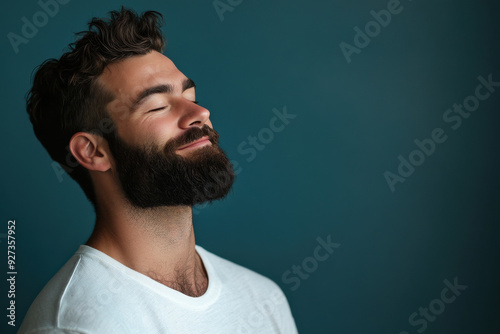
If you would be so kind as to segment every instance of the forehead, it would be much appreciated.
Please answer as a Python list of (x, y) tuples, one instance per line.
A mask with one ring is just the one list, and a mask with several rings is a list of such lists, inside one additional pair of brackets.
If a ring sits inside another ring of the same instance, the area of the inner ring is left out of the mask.
[(100, 83), (118, 99), (132, 99), (145, 89), (160, 84), (171, 84), (176, 89), (181, 89), (180, 85), (185, 78), (184, 74), (178, 70), (174, 63), (170, 59), (158, 52), (153, 51), (145, 55), (134, 56), (113, 64), (108, 65), (98, 79)]

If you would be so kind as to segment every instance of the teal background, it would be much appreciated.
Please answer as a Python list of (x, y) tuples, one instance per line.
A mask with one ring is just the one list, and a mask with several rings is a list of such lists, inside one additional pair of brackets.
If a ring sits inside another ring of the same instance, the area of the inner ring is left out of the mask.
[[(244, 1), (225, 13), (221, 22), (211, 0), (163, 1), (144, 0), (122, 2), (138, 11), (153, 9), (165, 14), (164, 31), (168, 41), (167, 54), (186, 75), (196, 80), (198, 100), (211, 111), (214, 126), (221, 136), (221, 145), (241, 169), (228, 199), (197, 210), (194, 219), (197, 243), (214, 253), (266, 275), (279, 284), (287, 296), (300, 333), (418, 333), (419, 326), (410, 326), (408, 317), (440, 296), (445, 278), (468, 286), (426, 329), (424, 333), (500, 333), (499, 206), (499, 125), (500, 87), (455, 131), (442, 118), (445, 111), (474, 93), (480, 75), (500, 82), (499, 3), (491, 1), (449, 1), (401, 0), (402, 11), (348, 63), (339, 48), (341, 42), (353, 44), (356, 26), (363, 28), (372, 18), (369, 11), (386, 9), (388, 1)], [(70, 1), (15, 54), (6, 36), (10, 32), (20, 34), (23, 15), (30, 19), (40, 8), (36, 1), (12, 1), (1, 10), (2, 118), (0, 135), (2, 144), (0, 246), (6, 254), (7, 220), (16, 219), (17, 282), (16, 286), (17, 328), (34, 297), (91, 233), (95, 214), (78, 186), (65, 174), (60, 183), (52, 168), (50, 158), (34, 136), (24, 107), (24, 95), (29, 88), (31, 71), (46, 58), (59, 56), (92, 16), (102, 16), (123, 3), (116, 1)], [(416, 147), (413, 140), (428, 138), (434, 128), (442, 128), (448, 138), (392, 193), (383, 175), (385, 171), (397, 172), (399, 154), (407, 158)], [(298, 115), (250, 162), (237, 146), (268, 126), (274, 109), (282, 110), (285, 105), (289, 114)], [(318, 237), (327, 238), (342, 245), (303, 280), (297, 290), (281, 278), (284, 273), (313, 255)], [(7, 288), (3, 280), (0, 310), (8, 307)], [(2, 333), (13, 332), (2, 313)]]

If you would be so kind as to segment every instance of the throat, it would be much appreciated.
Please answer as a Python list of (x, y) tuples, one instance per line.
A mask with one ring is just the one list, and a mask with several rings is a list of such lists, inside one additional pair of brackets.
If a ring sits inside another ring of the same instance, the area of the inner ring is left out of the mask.
[(159, 283), (160, 283), (170, 288), (180, 292), (188, 296), (193, 297), (199, 297), (203, 295), (207, 291), (208, 287), (208, 279), (204, 278), (203, 280), (191, 281), (186, 279), (168, 280), (163, 279), (159, 276), (153, 273), (147, 275)]
[(209, 280), (208, 275), (201, 259), (198, 254), (196, 256), (197, 260), (194, 269), (188, 270), (176, 270), (174, 279), (155, 271), (148, 271), (146, 275), (156, 281), (168, 287), (191, 297), (200, 297), (207, 292)]
[(208, 287), (208, 277), (205, 275), (200, 275), (188, 277), (183, 275), (172, 280), (162, 276), (155, 272), (148, 272), (147, 275), (154, 280), (170, 288), (180, 292), (188, 296), (193, 297), (199, 297), (203, 295), (207, 291)]

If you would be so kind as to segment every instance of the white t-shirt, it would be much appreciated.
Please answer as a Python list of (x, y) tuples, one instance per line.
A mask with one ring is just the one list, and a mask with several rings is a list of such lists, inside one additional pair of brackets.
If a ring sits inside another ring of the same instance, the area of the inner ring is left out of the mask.
[(280, 288), (271, 280), (250, 270), (215, 255), (196, 245), (196, 250), (201, 258), (208, 275), (208, 289), (201, 297), (190, 297), (129, 268), (100, 251), (83, 244), (75, 254), (47, 284), (32, 304), (19, 330), (19, 334), (50, 333), (120, 334), (135, 333), (147, 334), (154, 333), (207, 333), (224, 334), (271, 333), (294, 334), (297, 330), (287, 300)]

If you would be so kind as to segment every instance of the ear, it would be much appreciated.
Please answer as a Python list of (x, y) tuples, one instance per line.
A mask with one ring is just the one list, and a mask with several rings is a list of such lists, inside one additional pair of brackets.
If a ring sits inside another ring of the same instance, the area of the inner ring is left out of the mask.
[(105, 172), (111, 168), (110, 156), (108, 153), (106, 142), (102, 137), (90, 133), (82, 132), (78, 132), (72, 136), (69, 144), (69, 148), (72, 154), (81, 165), (89, 170)]

